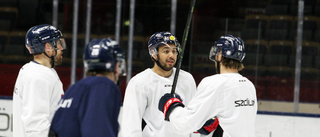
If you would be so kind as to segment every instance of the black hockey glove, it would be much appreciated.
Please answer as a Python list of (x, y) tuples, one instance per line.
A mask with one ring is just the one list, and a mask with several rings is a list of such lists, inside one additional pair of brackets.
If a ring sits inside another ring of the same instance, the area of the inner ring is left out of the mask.
[(163, 112), (165, 116), (165, 120), (169, 121), (169, 116), (170, 114), (174, 109), (175, 108), (179, 106), (184, 107), (184, 105), (181, 100), (180, 96), (177, 93), (175, 98), (172, 94), (168, 93), (166, 93), (165, 95), (161, 97), (159, 102), (158, 109)]
[(215, 119), (211, 119), (207, 120), (205, 124), (196, 132), (194, 133), (199, 133), (205, 135), (207, 135), (214, 131), (218, 127), (219, 123), (218, 119), (216, 117)]

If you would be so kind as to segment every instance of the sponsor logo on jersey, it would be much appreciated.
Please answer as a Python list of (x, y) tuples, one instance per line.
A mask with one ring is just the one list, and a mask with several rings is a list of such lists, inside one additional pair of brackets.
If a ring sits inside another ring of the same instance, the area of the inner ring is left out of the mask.
[(249, 100), (248, 98), (244, 100), (239, 99), (241, 100), (236, 100), (235, 103), (235, 107), (250, 106), (254, 106), (255, 102), (255, 100)]
[(69, 98), (71, 99), (61, 99), (58, 104), (59, 107), (64, 108), (70, 108), (70, 107), (72, 103), (73, 98)]
[(238, 81), (240, 82), (246, 82), (246, 80), (245, 79), (241, 79), (241, 80)]

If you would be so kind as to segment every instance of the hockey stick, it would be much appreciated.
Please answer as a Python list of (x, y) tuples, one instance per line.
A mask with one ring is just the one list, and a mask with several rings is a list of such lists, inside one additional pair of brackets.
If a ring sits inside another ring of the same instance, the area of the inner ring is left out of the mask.
[(223, 135), (223, 130), (220, 125), (220, 123), (214, 132), (212, 136), (213, 137), (222, 137)]
[(178, 57), (177, 64), (178, 62), (176, 69), (173, 83), (172, 87), (171, 94), (175, 96), (175, 91), (178, 78), (179, 73), (183, 58), (183, 54), (184, 54), (185, 47), (187, 40), (189, 30), (193, 14), (194, 7), (196, 2), (196, 0), (192, 0), (190, 6), (189, 13), (186, 24), (184, 31), (183, 37), (182, 40), (182, 46), (181, 44), (182, 50), (181, 48), (180, 53)]

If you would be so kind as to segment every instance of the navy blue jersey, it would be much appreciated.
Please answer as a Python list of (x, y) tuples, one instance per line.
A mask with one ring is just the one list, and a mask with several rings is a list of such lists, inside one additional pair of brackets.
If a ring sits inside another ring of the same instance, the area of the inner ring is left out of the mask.
[(118, 87), (114, 82), (109, 79), (105, 77), (88, 77), (79, 81), (67, 90), (59, 103), (59, 108), (56, 112), (52, 121), (51, 128), (50, 130), (55, 132), (58, 137), (116, 137), (118, 133), (119, 128), (118, 121), (118, 117), (121, 104), (121, 98), (120, 91)]

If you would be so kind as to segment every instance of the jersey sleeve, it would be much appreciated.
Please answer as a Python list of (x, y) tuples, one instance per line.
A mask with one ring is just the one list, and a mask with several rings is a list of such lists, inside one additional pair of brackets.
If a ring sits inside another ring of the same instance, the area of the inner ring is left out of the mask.
[(118, 133), (119, 128), (118, 121), (118, 117), (121, 104), (121, 97), (119, 89), (114, 85), (106, 84), (102, 83), (95, 86), (91, 87), (87, 98), (89, 100), (83, 102), (80, 111), (84, 112), (79, 112), (80, 116), (81, 130), (81, 135), (84, 137), (101, 136), (116, 137)]
[(146, 105), (147, 107), (147, 98), (143, 91), (143, 85), (139, 84), (134, 81), (131, 80), (128, 85), (126, 89), (124, 100), (122, 116), (121, 128), (122, 134), (123, 137), (131, 136), (134, 137), (142, 137), (142, 118), (145, 111)]
[(48, 136), (49, 129), (50, 125), (50, 102), (51, 94), (53, 87), (52, 81), (49, 80), (50, 78), (43, 76), (34, 76), (33, 78), (29, 79), (26, 80), (26, 82), (23, 87), (23, 102), (21, 118), (22, 119), (25, 130), (28, 137), (33, 137), (35, 136), (40, 137), (44, 137)]
[(179, 107), (174, 110), (173, 111), (170, 116), (170, 121), (178, 132), (189, 132), (191, 133), (201, 128), (202, 126), (207, 120), (216, 116), (219, 111), (221, 105), (216, 102), (219, 102), (219, 96), (216, 92), (211, 89), (213, 89), (212, 84), (205, 83), (201, 82), (198, 87), (197, 91), (195, 95), (187, 106), (183, 108)]

